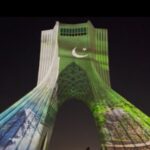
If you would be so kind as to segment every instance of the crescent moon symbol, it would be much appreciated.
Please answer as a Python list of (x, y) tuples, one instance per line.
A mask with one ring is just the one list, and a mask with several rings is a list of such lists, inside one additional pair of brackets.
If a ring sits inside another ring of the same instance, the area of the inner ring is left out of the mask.
[(76, 47), (72, 49), (72, 55), (77, 58), (84, 58), (88, 56), (88, 54), (82, 55), (77, 54), (76, 51), (77, 47)]

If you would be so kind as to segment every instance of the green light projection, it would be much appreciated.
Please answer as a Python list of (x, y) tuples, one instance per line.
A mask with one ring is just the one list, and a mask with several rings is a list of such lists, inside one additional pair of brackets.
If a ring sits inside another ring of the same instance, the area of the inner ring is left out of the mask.
[(99, 141), (101, 149), (106, 150), (138, 150), (136, 149), (143, 150), (150, 149), (150, 118), (133, 105), (111, 88), (109, 73), (108, 44), (107, 30), (95, 28), (88, 20), (88, 22), (79, 24), (62, 24), (57, 22), (54, 28), (55, 29), (42, 31), (41, 42), (41, 48), (38, 81), (37, 86), (29, 93), (5, 111), (0, 114), (0, 150), (48, 150), (48, 146), (50, 141), (57, 113), (62, 105), (64, 103), (71, 98), (74, 98), (84, 103), (89, 109), (95, 120), (99, 135)]

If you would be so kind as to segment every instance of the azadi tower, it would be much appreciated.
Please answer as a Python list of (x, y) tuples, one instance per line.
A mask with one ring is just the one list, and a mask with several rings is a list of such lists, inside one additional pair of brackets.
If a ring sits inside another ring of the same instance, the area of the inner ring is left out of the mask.
[(150, 118), (133, 105), (111, 88), (109, 73), (108, 46), (107, 31), (106, 29), (96, 28), (89, 22), (78, 24), (64, 24), (57, 22), (53, 29), (42, 31), (41, 40), (41, 47), (39, 69), (37, 85), (34, 89), (2, 113), (0, 115), (0, 150), (49, 150), (48, 144), (49, 145), (57, 113), (62, 104), (73, 98), (84, 103), (89, 109), (95, 121), (97, 127), (97, 131), (99, 135), (100, 150), (150, 150)]

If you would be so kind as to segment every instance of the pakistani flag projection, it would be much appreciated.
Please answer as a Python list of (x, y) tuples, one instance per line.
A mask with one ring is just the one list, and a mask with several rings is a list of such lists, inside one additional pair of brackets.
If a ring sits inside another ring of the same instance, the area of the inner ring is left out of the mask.
[(42, 31), (41, 40), (41, 47), (39, 69), (37, 85), (34, 89), (9, 108), (0, 114), (0, 150), (49, 150), (49, 145), (57, 113), (62, 105), (64, 103), (72, 98), (83, 102), (89, 109), (95, 121), (99, 135), (99, 143), (102, 150), (146, 150), (150, 149), (150, 118), (143, 113), (137, 108), (116, 92), (111, 87), (109, 73), (108, 47), (107, 30), (99, 28), (94, 28), (90, 21), (79, 24), (62, 24), (57, 22), (53, 29)]

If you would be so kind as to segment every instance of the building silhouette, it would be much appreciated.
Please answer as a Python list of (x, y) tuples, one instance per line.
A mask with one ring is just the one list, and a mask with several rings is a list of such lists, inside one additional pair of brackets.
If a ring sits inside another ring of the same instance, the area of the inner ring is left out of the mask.
[[(56, 115), (63, 103), (72, 98), (82, 101), (90, 110), (92, 114), (98, 129), (100, 146), (102, 150), (146, 150), (150, 149), (150, 118), (133, 105), (111, 88), (109, 73), (108, 44), (107, 29), (95, 28), (89, 20), (88, 22), (79, 24), (64, 24), (57, 22), (53, 29), (42, 31), (41, 42), (41, 47), (39, 69), (37, 85), (34, 89), (1, 114), (0, 115), (0, 150), (48, 150), (49, 141), (50, 142), (56, 116)], [(89, 146), (86, 150), (90, 150)]]

